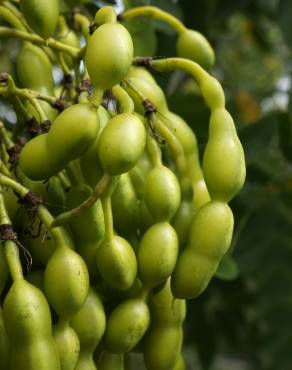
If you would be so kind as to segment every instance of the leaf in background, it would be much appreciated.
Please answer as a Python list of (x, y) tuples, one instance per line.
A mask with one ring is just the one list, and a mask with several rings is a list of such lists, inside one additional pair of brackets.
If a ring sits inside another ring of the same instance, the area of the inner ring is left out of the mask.
[(215, 274), (216, 277), (222, 280), (224, 280), (228, 281), (236, 279), (239, 275), (239, 271), (237, 263), (231, 256), (227, 255), (226, 255), (224, 256), (223, 256)]
[(280, 147), (285, 158), (291, 163), (292, 163), (292, 124), (291, 119), (288, 113), (284, 112), (283, 112), (278, 115), (278, 130)]

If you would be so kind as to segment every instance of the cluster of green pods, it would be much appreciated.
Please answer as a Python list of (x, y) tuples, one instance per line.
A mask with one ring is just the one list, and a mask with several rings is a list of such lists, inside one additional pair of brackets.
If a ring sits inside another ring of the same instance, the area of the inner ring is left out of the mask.
[[(234, 224), (232, 211), (228, 204), (242, 188), (245, 178), (244, 153), (232, 118), (225, 107), (225, 97), (220, 83), (208, 72), (215, 62), (214, 52), (208, 41), (197, 31), (187, 29), (179, 20), (155, 7), (147, 6), (129, 9), (118, 17), (112, 7), (104, 6), (90, 19), (82, 9), (83, 1), (72, 0), (60, 1), (20, 0), (9, 8), (17, 19), (14, 23), (23, 37), (15, 67), (15, 74), (3, 88), (14, 94), (15, 111), (23, 118), (13, 131), (1, 124), (0, 200), (0, 368), (7, 370), (134, 370), (133, 353), (141, 358), (147, 370), (182, 370), (187, 368), (183, 355), (184, 322), (186, 315), (186, 300), (194, 298), (204, 292), (231, 244)], [(210, 110), (209, 136), (201, 157), (195, 132), (182, 117), (169, 110), (166, 96), (150, 71), (167, 72), (178, 68), (195, 78), (203, 98)], [(177, 32), (177, 57), (164, 59), (134, 58), (135, 52), (131, 35), (125, 24), (141, 16), (167, 21)], [(33, 133), (26, 123), (34, 119), (37, 128)], [(19, 155), (10, 167), (12, 147)], [(26, 137), (20, 151), (18, 137)], [(56, 76), (60, 71), (65, 75), (61, 83)], [(42, 129), (48, 119), (53, 124)], [(82, 50), (80, 40), (87, 43)]]

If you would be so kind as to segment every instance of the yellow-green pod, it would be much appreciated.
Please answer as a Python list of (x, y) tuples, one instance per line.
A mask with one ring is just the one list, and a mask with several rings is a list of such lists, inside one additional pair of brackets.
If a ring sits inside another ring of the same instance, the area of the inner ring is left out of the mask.
[(4, 252), (2, 245), (0, 247), (0, 296), (7, 282), (9, 274), (8, 266), (6, 260)]
[(99, 139), (98, 146), (99, 160), (104, 171), (111, 175), (121, 174), (127, 172), (135, 166), (139, 159), (143, 154), (146, 142), (146, 133), (144, 125), (140, 119), (133, 114), (127, 113), (121, 113), (112, 118), (105, 127), (102, 132)]
[(55, 341), (59, 356), (60, 360), (61, 370), (75, 370), (76, 366), (79, 356), (80, 348), (80, 344), (78, 336), (72, 327), (70, 326), (68, 321), (60, 319), (58, 323), (53, 326), (53, 336)]
[(88, 185), (94, 188), (97, 183), (102, 176), (103, 175), (103, 171), (99, 161), (98, 150), (98, 143), (100, 135), (106, 125), (109, 121), (111, 117), (107, 110), (103, 106), (99, 106), (97, 112), (100, 125), (99, 131), (93, 144), (89, 149), (84, 155), (80, 157), (80, 165), (82, 173)]
[(167, 222), (160, 222), (154, 224), (146, 231), (141, 240), (138, 250), (137, 258), (138, 264), (138, 271), (139, 277), (145, 286), (151, 288), (162, 283), (170, 276), (174, 269), (177, 259), (179, 246), (178, 243), (178, 237), (173, 227)]
[(48, 178), (57, 173), (66, 166), (66, 163), (62, 161), (62, 158), (59, 158), (54, 155), (50, 155), (47, 145), (47, 134), (43, 134), (35, 137), (26, 144), (21, 152), (19, 160), (19, 166), (22, 171), (29, 179), (34, 180), (43, 180)]
[(183, 248), (186, 244), (188, 240), (190, 228), (193, 218), (195, 214), (195, 208), (194, 204), (191, 200), (187, 199), (181, 201), (181, 203), (177, 211), (171, 221), (172, 226), (173, 226), (177, 234), (179, 241), (180, 248)]
[[(164, 113), (164, 112), (168, 111), (167, 101), (162, 89), (155, 83), (149, 81), (149, 79), (145, 80), (135, 77), (131, 77), (129, 80), (131, 84), (135, 87), (135, 89), (142, 93), (145, 98), (150, 100), (155, 106), (160, 113)], [(125, 88), (128, 93), (132, 98), (135, 105), (135, 109), (139, 114), (144, 115), (145, 112), (145, 108), (142, 101), (140, 96), (129, 86), (126, 85)]]
[(44, 0), (40, 1), (36, 0), (20, 0), (19, 2), (21, 7), (22, 13), (26, 21), (33, 30), (42, 37), (46, 39), (52, 36), (56, 29), (58, 21), (59, 13), (59, 0)]
[(134, 298), (123, 302), (116, 307), (110, 314), (107, 321), (107, 325), (105, 333), (104, 342), (106, 348), (110, 353), (124, 354), (134, 348), (144, 335), (149, 326), (150, 320), (150, 313), (147, 304), (141, 298)]
[(162, 326), (178, 326), (182, 324), (185, 319), (186, 315), (186, 304), (185, 300), (179, 299), (175, 299), (172, 293), (171, 288), (171, 278), (168, 278), (166, 282), (163, 286), (158, 287), (154, 289), (149, 298), (149, 306), (151, 314), (151, 319), (153, 323), (156, 323)]
[(144, 359), (147, 370), (168, 370), (173, 368), (178, 360), (181, 349), (182, 334), (182, 328), (179, 326), (162, 326), (158, 325), (151, 326), (150, 329), (147, 333), (143, 342), (143, 347)]
[(51, 306), (52, 306), (59, 316), (63, 318), (69, 318), (81, 309), (87, 297), (89, 288), (89, 274), (85, 263), (81, 256), (67, 246), (65, 245), (57, 245), (55, 250), (50, 259), (46, 267), (44, 275), (44, 283), (45, 293)]
[(174, 297), (184, 299), (188, 299), (196, 297), (204, 291), (216, 270), (222, 257), (227, 251), (231, 243), (234, 223), (232, 211), (226, 203), (215, 201), (211, 201), (201, 208), (195, 215), (191, 228), (189, 242), (187, 246), (180, 254), (171, 280), (171, 286)]
[(229, 113), (223, 108), (217, 108), (211, 114), (209, 129), (209, 137), (203, 158), (203, 167), (204, 177), (212, 200), (216, 200), (228, 202), (235, 196), (244, 184), (246, 173), (244, 153), (242, 146), (238, 138), (233, 120)]
[(128, 173), (124, 173), (126, 174), (122, 174), (111, 197), (114, 225), (115, 230), (121, 235), (126, 237), (132, 234), (135, 234), (138, 227), (139, 221), (139, 203), (134, 189)]
[(155, 79), (150, 72), (146, 69), (142, 67), (140, 67), (132, 66), (129, 72), (126, 77), (127, 78), (136, 78), (142, 80), (146, 80), (150, 83), (153, 84), (157, 84)]
[(98, 363), (98, 370), (124, 370), (124, 355), (122, 354), (115, 354), (105, 351), (104, 350), (100, 357)]
[(47, 145), (48, 155), (58, 161), (67, 163), (79, 157), (87, 151), (94, 142), (99, 130), (99, 122), (95, 106), (88, 103), (78, 103), (80, 104), (75, 104), (69, 107), (59, 114), (53, 123), (47, 136)]
[(10, 346), (8, 338), (4, 324), (3, 319), (2, 307), (0, 305), (0, 360), (1, 368), (4, 370), (9, 369), (10, 351)]
[(3, 314), (4, 322), (11, 347), (10, 358), (10, 369), (25, 370), (53, 370), (51, 369), (61, 370), (56, 348), (52, 335), (50, 309), (45, 297), (39, 289), (22, 279), (19, 279), (14, 282), (5, 299), (3, 309)]
[(81, 310), (74, 315), (71, 319), (70, 322), (73, 328), (76, 332), (80, 341), (80, 355), (75, 370), (96, 370), (96, 367), (94, 363), (93, 356), (94, 352), (104, 333), (106, 325), (106, 318), (102, 302), (93, 288), (90, 288), (88, 296)]
[(103, 89), (108, 89), (115, 85), (123, 80), (131, 68), (133, 57), (133, 43), (129, 33), (125, 27), (118, 23), (105, 23), (96, 29), (90, 38), (87, 45), (85, 59), (85, 64), (92, 82), (94, 86)]
[(181, 58), (186, 58), (191, 60), (201, 65), (205, 69), (209, 69), (214, 65), (215, 61), (215, 56), (214, 51), (207, 39), (199, 32), (191, 29), (187, 29), (180, 33), (178, 37), (176, 46), (177, 50), (177, 55)]

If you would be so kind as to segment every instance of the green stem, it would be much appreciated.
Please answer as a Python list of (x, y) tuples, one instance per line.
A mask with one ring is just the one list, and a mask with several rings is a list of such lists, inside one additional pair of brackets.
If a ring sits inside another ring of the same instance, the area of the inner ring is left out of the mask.
[(140, 6), (142, 7), (137, 7), (127, 10), (123, 13), (120, 15), (121, 20), (129, 20), (138, 17), (148, 17), (164, 21), (168, 24), (179, 34), (185, 31), (187, 29), (186, 28), (180, 20), (165, 11), (162, 10), (154, 6)]
[(162, 164), (162, 154), (160, 149), (157, 143), (153, 137), (148, 133), (147, 132), (146, 142), (146, 146), (153, 166), (161, 166)]
[(9, 241), (5, 241), (4, 246), (5, 255), (8, 265), (11, 277), (12, 277), (13, 281), (22, 280), (23, 278), (23, 274), (22, 267), (20, 262), (19, 253), (18, 247), (14, 241), (8, 240)]
[(13, 142), (8, 135), (8, 134), (3, 122), (1, 120), (0, 122), (0, 135), (3, 140), (5, 147), (8, 149), (14, 146), (14, 144)]
[(76, 186), (81, 183), (80, 177), (77, 172), (76, 167), (75, 169), (74, 163), (70, 162), (66, 167), (66, 174), (67, 174), (69, 179), (72, 186)]
[(121, 113), (133, 113), (134, 111), (134, 103), (133, 101), (127, 92), (119, 85), (115, 85), (112, 89), (112, 92), (114, 96), (117, 100), (119, 104), (119, 109)]
[(104, 90), (99, 88), (96, 88), (93, 94), (89, 99), (90, 103), (94, 105), (94, 106), (98, 108), (101, 105), (104, 93)]
[(76, 23), (76, 24), (80, 26), (81, 32), (82, 34), (85, 38), (87, 41), (90, 37), (89, 30), (90, 25), (90, 21), (87, 18), (87, 17), (79, 13), (75, 14), (74, 15), (74, 20)]
[(27, 32), (19, 30), (1, 26), (0, 29), (0, 37), (7, 38), (7, 37), (16, 38), (28, 41), (30, 41), (35, 44), (44, 45), (61, 52), (68, 53), (71, 57), (79, 59), (83, 56), (84, 50), (67, 45), (52, 38), (44, 39), (40, 36), (36, 34), (31, 34)]
[[(110, 175), (106, 174), (104, 174), (94, 189), (91, 195), (77, 207), (72, 209), (57, 216), (50, 226), (51, 229), (56, 227), (67, 223), (73, 218), (81, 214), (87, 209), (93, 205), (105, 192), (108, 188), (113, 179)], [(1, 176), (0, 178), (0, 183), (1, 181)]]
[(3, 19), (16, 29), (23, 31), (25, 31), (25, 28), (21, 21), (19, 20), (11, 10), (1, 5), (0, 8), (0, 19)]
[[(153, 60), (154, 59), (149, 60), (149, 64), (155, 71), (162, 72), (170, 72), (177, 69), (191, 75), (198, 83), (206, 103), (211, 110), (218, 108), (223, 108), (225, 105), (225, 98), (224, 93), (222, 87), (218, 81), (208, 73), (198, 64), (188, 59), (174, 57), (174, 58), (157, 59)], [(142, 58), (135, 58), (133, 62), (134, 65), (141, 65)]]
[(7, 212), (6, 208), (3, 194), (2, 189), (1, 187), (0, 190), (0, 225), (11, 224), (11, 221)]
[(111, 197), (112, 196), (108, 195), (101, 199), (102, 203), (102, 206), (104, 215), (105, 227), (105, 237), (106, 241), (110, 241), (112, 240), (114, 236), (113, 221), (112, 208), (111, 201)]

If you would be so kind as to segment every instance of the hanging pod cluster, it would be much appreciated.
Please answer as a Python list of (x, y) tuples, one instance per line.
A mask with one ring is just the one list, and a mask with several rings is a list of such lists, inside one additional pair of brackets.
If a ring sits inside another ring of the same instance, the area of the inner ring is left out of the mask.
[[(13, 127), (0, 122), (1, 151), (0, 176), (0, 369), (10, 370), (131, 370), (132, 352), (139, 353), (148, 370), (181, 370), (186, 368), (182, 354), (186, 300), (197, 297), (205, 290), (231, 244), (234, 224), (233, 215), (228, 203), (242, 188), (245, 178), (245, 163), (243, 150), (232, 118), (226, 109), (224, 93), (220, 84), (209, 72), (215, 61), (213, 49), (204, 36), (195, 30), (190, 30), (170, 14), (151, 6), (132, 8), (117, 16), (113, 7), (104, 6), (92, 17), (82, 11), (83, 1), (65, 0), (60, 8), (58, 0), (1, 2), (0, 16), (8, 27), (1, 27), (0, 36), (22, 38), (13, 74), (0, 73), (0, 95), (15, 110), (17, 121)], [(154, 78), (154, 72), (168, 72), (179, 69), (195, 79), (210, 113), (208, 140), (201, 159), (195, 133), (182, 117), (169, 110), (165, 94)], [(177, 33), (177, 55), (169, 58), (136, 57), (131, 36), (125, 25), (140, 16), (166, 21)], [(55, 79), (62, 72), (63, 79)]]

